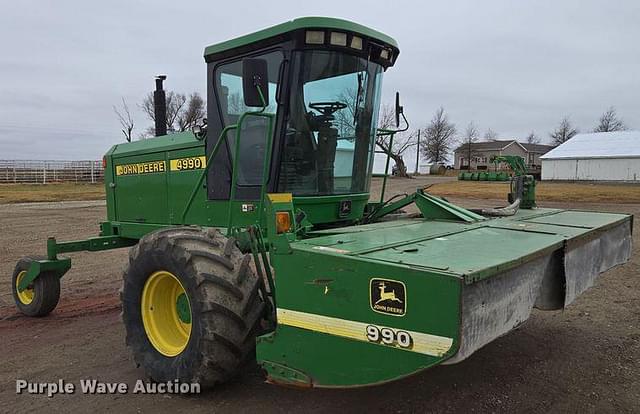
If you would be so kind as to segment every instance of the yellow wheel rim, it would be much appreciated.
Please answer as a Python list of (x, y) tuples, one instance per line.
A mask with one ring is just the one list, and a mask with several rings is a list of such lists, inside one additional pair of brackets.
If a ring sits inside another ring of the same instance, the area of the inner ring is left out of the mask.
[(17, 296), (20, 302), (25, 305), (29, 305), (33, 300), (34, 296), (34, 292), (33, 288), (28, 288), (22, 291), (19, 291), (18, 288), (22, 280), (26, 275), (27, 271), (21, 271), (18, 275), (16, 281), (16, 288)]
[(187, 346), (191, 331), (191, 310), (189, 300), (184, 288), (176, 276), (167, 271), (157, 271), (148, 278), (142, 292), (141, 308), (143, 325), (148, 338), (156, 350), (165, 356), (174, 357), (180, 354)]

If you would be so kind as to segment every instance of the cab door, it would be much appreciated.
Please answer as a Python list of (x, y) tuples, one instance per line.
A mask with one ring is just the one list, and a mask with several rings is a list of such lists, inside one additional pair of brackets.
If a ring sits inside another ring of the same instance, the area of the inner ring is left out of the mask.
[[(235, 154), (236, 142), (235, 143), (236, 131), (230, 131), (226, 140), (214, 160), (208, 175), (208, 200), (228, 200), (231, 192), (232, 169), (234, 164), (234, 158), (237, 157), (237, 179), (236, 200), (253, 201), (259, 199), (264, 169), (264, 158), (266, 150), (266, 136), (268, 119), (260, 117), (247, 117), (241, 126), (240, 133), (239, 154)], [(269, 101), (265, 112), (274, 113), (278, 112), (277, 95), (284, 54), (279, 48), (267, 51), (235, 58), (218, 63), (210, 67), (209, 98), (211, 102), (208, 108), (209, 115), (209, 131), (207, 139), (207, 154), (211, 153), (224, 127), (236, 124), (243, 113), (257, 109), (245, 106), (243, 92), (242, 59), (249, 57), (266, 60), (268, 68)]]

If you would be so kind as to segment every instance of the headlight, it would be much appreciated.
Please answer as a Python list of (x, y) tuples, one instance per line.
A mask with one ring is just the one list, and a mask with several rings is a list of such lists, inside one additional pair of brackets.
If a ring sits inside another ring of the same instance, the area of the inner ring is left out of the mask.
[(351, 48), (357, 49), (358, 50), (362, 50), (363, 46), (363, 42), (361, 37), (355, 36), (353, 36), (351, 40)]
[(324, 31), (307, 31), (306, 33), (305, 40), (307, 44), (324, 44), (324, 38), (325, 34)]
[(330, 42), (332, 45), (341, 46), (347, 46), (347, 35), (346, 33), (336, 32), (331, 32)]

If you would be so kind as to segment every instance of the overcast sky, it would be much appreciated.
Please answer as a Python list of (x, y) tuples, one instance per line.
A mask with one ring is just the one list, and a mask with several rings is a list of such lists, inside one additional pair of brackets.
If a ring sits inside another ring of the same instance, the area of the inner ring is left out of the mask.
[(167, 89), (183, 92), (197, 91), (205, 95), (205, 65), (202, 55), (205, 46), (301, 16), (316, 15), (346, 18), (385, 32), (398, 40), (401, 52), (397, 62), (385, 75), (383, 100), (391, 103), (394, 91), (399, 90), (412, 126), (424, 126), (441, 104), (461, 131), (472, 119), (482, 132), (491, 127), (504, 139), (525, 137), (532, 129), (546, 141), (550, 130), (566, 115), (582, 130), (592, 129), (601, 113), (613, 104), (628, 126), (640, 130), (640, 1), (496, 1), (390, 1), (377, 4), (373, 1), (247, 1), (238, 2), (206, 1), (118, 1), (22, 0), (3, 3), (0, 21), (0, 159), (98, 159), (114, 143), (124, 141), (112, 108), (123, 96), (134, 110), (138, 133), (151, 124), (135, 106), (153, 86), (153, 74), (167, 73)]

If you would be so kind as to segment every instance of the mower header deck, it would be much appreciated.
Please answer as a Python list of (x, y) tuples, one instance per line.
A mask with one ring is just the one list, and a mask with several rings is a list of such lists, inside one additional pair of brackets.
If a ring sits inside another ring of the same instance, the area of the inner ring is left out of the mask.
[(354, 227), (314, 232), (314, 235), (334, 233), (296, 243), (294, 249), (347, 255), (413, 267), (429, 269), (464, 278), (466, 283), (471, 283), (560, 248), (569, 240), (574, 242), (629, 220), (628, 214), (599, 213), (540, 208), (535, 210), (519, 210), (515, 216), (473, 223), (437, 221), (426, 221), (422, 219), (400, 220)]
[[(592, 286), (598, 274), (627, 261), (630, 256), (632, 217), (628, 215), (552, 209), (521, 210), (514, 216), (470, 223), (416, 219), (401, 220), (313, 232), (313, 238), (292, 243), (290, 255), (273, 255), (273, 263), (278, 279), (278, 326), (275, 332), (258, 338), (258, 359), (267, 370), (272, 381), (308, 386), (355, 386), (384, 382), (408, 375), (437, 364), (459, 362), (481, 347), (523, 323), (529, 316), (532, 308), (560, 309), (568, 305), (583, 291)], [(313, 359), (306, 357), (302, 349), (315, 348)], [(295, 372), (285, 367), (296, 367)]]

